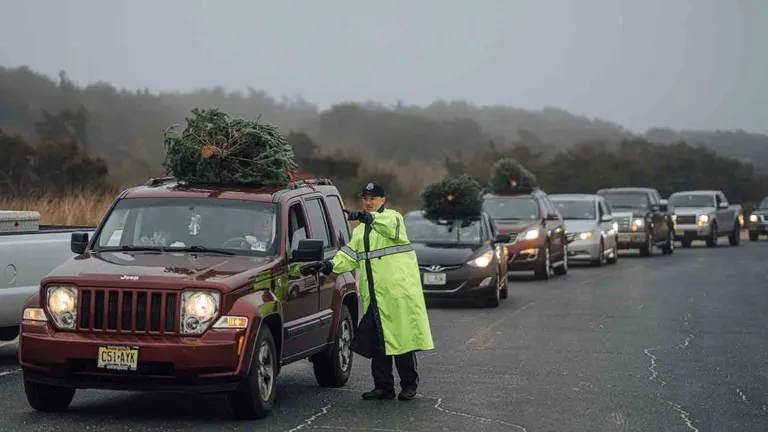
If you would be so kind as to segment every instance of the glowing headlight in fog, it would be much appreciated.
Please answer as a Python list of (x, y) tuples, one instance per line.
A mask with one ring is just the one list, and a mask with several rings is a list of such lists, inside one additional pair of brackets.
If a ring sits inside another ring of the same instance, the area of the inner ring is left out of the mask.
[(75, 326), (77, 310), (78, 292), (77, 288), (68, 286), (53, 286), (48, 288), (47, 293), (47, 307), (55, 324), (60, 328), (65, 329), (73, 329)]
[(492, 262), (493, 258), (493, 251), (488, 251), (483, 254), (479, 257), (469, 261), (469, 264), (478, 267), (486, 267)]

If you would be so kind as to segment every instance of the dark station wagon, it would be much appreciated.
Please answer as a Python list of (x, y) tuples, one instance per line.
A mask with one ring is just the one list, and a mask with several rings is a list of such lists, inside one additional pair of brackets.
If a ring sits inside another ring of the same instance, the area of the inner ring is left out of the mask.
[(165, 177), (128, 190), (118, 196), (89, 240), (87, 233), (73, 233), (71, 248), (76, 255), (50, 272), (42, 281), (38, 292), (26, 304), (20, 331), (19, 356), (27, 398), (33, 408), (44, 411), (66, 410), (77, 388), (228, 394), (232, 411), (241, 418), (264, 418), (274, 405), (277, 377), (281, 366), (307, 358), (313, 363), (316, 380), (322, 386), (342, 386), (348, 381), (352, 365), (350, 343), (359, 315), (358, 297), (353, 273), (302, 276), (299, 266), (331, 256), (349, 240), (350, 234), (339, 192), (328, 180), (292, 183), (282, 189), (187, 185)]

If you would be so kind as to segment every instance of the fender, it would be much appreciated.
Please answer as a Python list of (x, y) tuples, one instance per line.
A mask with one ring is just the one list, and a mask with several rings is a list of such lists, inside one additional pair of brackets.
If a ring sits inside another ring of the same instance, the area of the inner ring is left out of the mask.
[(356, 307), (350, 310), (353, 322), (353, 326), (356, 326), (360, 318), (359, 303), (359, 295), (355, 281), (354, 276), (350, 271), (337, 277), (332, 306), (334, 313), (331, 320), (330, 329), (327, 341), (330, 345), (335, 338), (340, 318), (340, 313), (342, 305), (348, 301), (351, 297)]
[[(225, 314), (232, 315), (245, 316), (249, 318), (249, 325), (245, 333), (245, 343), (238, 364), (236, 375), (246, 376), (249, 373), (256, 346), (256, 338), (266, 318), (275, 315), (279, 318), (281, 329), (283, 324), (282, 309), (282, 304), (276, 296), (269, 290), (260, 290), (238, 298)], [(277, 334), (272, 333), (275, 340), (278, 360), (282, 359), (283, 335), (282, 331)]]

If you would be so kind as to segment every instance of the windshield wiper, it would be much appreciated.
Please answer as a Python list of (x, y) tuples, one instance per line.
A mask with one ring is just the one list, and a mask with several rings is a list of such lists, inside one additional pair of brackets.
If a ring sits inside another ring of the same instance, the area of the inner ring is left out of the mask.
[(230, 251), (214, 248), (210, 248), (205, 246), (195, 245), (191, 245), (193, 246), (178, 248), (174, 248), (171, 250), (177, 250), (195, 252), (202, 252), (217, 253), (227, 255), (235, 255), (235, 253)]
[(108, 247), (100, 248), (99, 251), (147, 251), (164, 252), (166, 248), (162, 246), (136, 245), (123, 245), (125, 246), (113, 247)]

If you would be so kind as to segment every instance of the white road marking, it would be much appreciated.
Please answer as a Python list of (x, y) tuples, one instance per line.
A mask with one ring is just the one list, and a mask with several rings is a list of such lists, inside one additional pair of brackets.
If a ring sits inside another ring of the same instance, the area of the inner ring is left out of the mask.
[(17, 373), (21, 371), (21, 369), (17, 369), (13, 370), (5, 371), (0, 371), (0, 377), (9, 375)]

